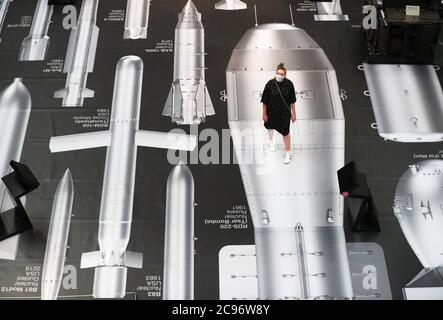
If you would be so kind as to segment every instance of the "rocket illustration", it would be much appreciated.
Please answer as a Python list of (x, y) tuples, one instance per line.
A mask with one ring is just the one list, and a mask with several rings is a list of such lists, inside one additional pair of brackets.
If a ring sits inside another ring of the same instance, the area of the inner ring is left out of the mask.
[(163, 111), (163, 116), (171, 116), (173, 122), (182, 125), (199, 124), (205, 121), (206, 116), (210, 116), (215, 114), (211, 99), (209, 95), (205, 80), (205, 57), (204, 30), (201, 20), (201, 15), (197, 10), (193, 2), (189, 0), (182, 11), (179, 15), (178, 22), (175, 31), (174, 73), (172, 86)]
[(340, 5), (340, 0), (332, 0), (328, 1), (317, 1), (317, 4), (318, 14), (314, 16), (315, 21), (349, 21), (349, 19), (348, 15), (344, 15), (342, 12), (341, 3)]
[(125, 24), (124, 39), (146, 39), (148, 30), (149, 15), (151, 0), (127, 0), (127, 4)]
[(54, 198), (47, 241), (42, 273), (41, 296), (41, 300), (56, 300), (58, 296), (59, 291), (62, 280), (66, 254), (69, 232), (74, 193), (74, 188), (71, 174), (69, 168), (64, 174), (57, 187)]
[(443, 188), (443, 160), (425, 160), (411, 166), (402, 176), (399, 181), (396, 189), (393, 208), (394, 213), (407, 240), (412, 249), (422, 264), (424, 268), (404, 289), (406, 299), (443, 299), (443, 250), (442, 246), (443, 240)]
[(240, 10), (245, 9), (247, 8), (247, 4), (239, 0), (221, 0), (215, 4), (215, 9), (222, 10)]
[(126, 251), (130, 239), (135, 181), (137, 146), (192, 151), (196, 146), (196, 138), (183, 134), (163, 133), (139, 130), (140, 109), (143, 73), (143, 61), (137, 56), (125, 56), (117, 63), (110, 126), (109, 131), (104, 131), (51, 138), (50, 145), (51, 152), (59, 152), (100, 147), (107, 147), (106, 161), (103, 182), (100, 212), (98, 237), (99, 251), (82, 254), (81, 268), (88, 268), (95, 267), (93, 296), (97, 298), (121, 298), (125, 296), (127, 268), (142, 268), (142, 254)]
[(50, 39), (47, 34), (53, 11), (53, 6), (48, 4), (48, 0), (38, 0), (32, 23), (29, 35), (23, 40), (19, 56), (19, 61), (38, 61), (45, 60), (46, 55)]
[[(0, 0), (0, 33), (1, 33), (3, 25), (6, 16), (7, 10), (8, 12), (9, 3), (13, 1), (14, 0)], [(1, 43), (1, 39), (0, 37), (0, 41)]]
[(99, 0), (83, 0), (78, 22), (76, 27), (72, 29), (69, 41), (63, 72), (67, 74), (66, 85), (64, 89), (59, 90), (54, 93), (54, 98), (59, 98), (63, 99), (62, 107), (79, 107), (83, 106), (84, 98), (94, 98), (94, 91), (86, 88), (88, 73), (93, 72), (97, 45), (99, 33), (99, 29), (96, 25), (97, 11)]
[[(22, 82), (21, 78), (16, 78), (11, 84), (0, 93), (0, 144), (2, 147), (2, 152), (0, 152), (0, 176), (3, 177), (11, 172), (10, 163), (11, 160), (20, 161), (31, 110), (31, 97), (29, 92)], [(19, 235), (18, 235), (0, 242), (0, 256), (4, 259), (15, 259), (15, 255), (18, 244)], [(0, 213), (16, 207), (9, 195), (5, 185), (0, 180)]]
[[(248, 30), (233, 51), (227, 70), (228, 118), (235, 150), (254, 226), (259, 299), (353, 299), (352, 281), (343, 226), (343, 199), (340, 194), (336, 172), (344, 165), (344, 138), (345, 122), (335, 70), (321, 47), (302, 29), (287, 24), (274, 23), (260, 25)], [(261, 96), (266, 83), (275, 76), (275, 68), (281, 61), (285, 62), (288, 78), (292, 80), (297, 91), (297, 121), (291, 130), (295, 160), (289, 165), (283, 164), (283, 142), (280, 137), (276, 141), (277, 153), (266, 149), (267, 133), (263, 126), (261, 106)]]
[(165, 240), (163, 281), (163, 300), (194, 300), (194, 243), (195, 239), (194, 234), (194, 180), (191, 171), (184, 163), (181, 162), (174, 167), (169, 176), (167, 184), (166, 205)]

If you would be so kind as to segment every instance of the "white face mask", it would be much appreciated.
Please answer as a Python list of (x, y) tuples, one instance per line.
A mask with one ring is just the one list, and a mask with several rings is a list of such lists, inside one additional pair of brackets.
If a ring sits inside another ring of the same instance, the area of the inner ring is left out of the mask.
[(283, 81), (285, 78), (285, 76), (282, 76), (277, 74), (276, 77), (276, 81), (279, 82), (283, 82)]

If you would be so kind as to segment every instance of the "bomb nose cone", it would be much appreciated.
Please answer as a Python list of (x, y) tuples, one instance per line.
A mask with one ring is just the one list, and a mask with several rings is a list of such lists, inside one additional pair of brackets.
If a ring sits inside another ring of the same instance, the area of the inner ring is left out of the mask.
[(10, 108), (26, 110), (31, 110), (31, 98), (30, 94), (28, 90), (24, 85), (21, 78), (15, 78), (12, 84), (5, 88), (0, 94), (0, 107), (5, 108)]
[(192, 24), (197, 23), (201, 23), (201, 14), (199, 13), (197, 8), (191, 0), (189, 0), (179, 15), (178, 26), (176, 27), (180, 28), (184, 28), (183, 24), (185, 25), (190, 24), (192, 27)]
[(193, 0), (188, 0), (188, 1), (183, 9), (184, 14), (185, 13), (188, 13), (197, 11), (197, 9), (195, 5), (192, 1)]
[(187, 165), (183, 162), (180, 161), (173, 169), (170, 174), (168, 179), (168, 183), (193, 183), (193, 176), (191, 171)]
[(143, 62), (141, 58), (137, 56), (125, 56), (120, 59), (118, 63), (116, 68), (117, 72), (119, 72), (123, 71), (129, 73), (139, 72), (143, 70)]
[(69, 169), (67, 169), (62, 177), (57, 189), (56, 193), (62, 192), (68, 194), (72, 194), (74, 190), (73, 180), (72, 177), (71, 173)]

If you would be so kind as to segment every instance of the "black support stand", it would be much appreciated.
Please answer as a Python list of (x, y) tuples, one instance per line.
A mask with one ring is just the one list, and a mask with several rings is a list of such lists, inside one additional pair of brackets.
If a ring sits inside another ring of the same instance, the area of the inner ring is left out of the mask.
[(27, 194), (39, 187), (39, 183), (30, 170), (26, 165), (11, 160), (10, 165), (14, 171), (2, 178), (4, 184), (9, 192), (10, 197), (14, 200), (16, 207), (0, 214), (0, 241), (8, 238), (33, 228), (33, 227), (23, 206), (20, 199)]
[(370, 191), (367, 182), (366, 175), (357, 171), (356, 166), (354, 162), (350, 162), (344, 167), (338, 171), (338, 176), (340, 187), (340, 191), (342, 195), (347, 201), (348, 207), (347, 211), (351, 221), (351, 231), (356, 232), (380, 232), (380, 227), (377, 217), (376, 208)]

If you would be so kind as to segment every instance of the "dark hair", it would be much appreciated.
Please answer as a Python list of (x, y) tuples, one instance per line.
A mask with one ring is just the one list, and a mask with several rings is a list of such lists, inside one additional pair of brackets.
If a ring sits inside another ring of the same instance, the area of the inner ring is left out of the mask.
[(281, 62), (277, 67), (276, 71), (280, 70), (284, 70), (285, 73), (287, 73), (287, 71), (283, 62)]

